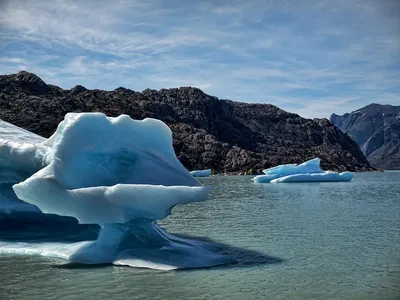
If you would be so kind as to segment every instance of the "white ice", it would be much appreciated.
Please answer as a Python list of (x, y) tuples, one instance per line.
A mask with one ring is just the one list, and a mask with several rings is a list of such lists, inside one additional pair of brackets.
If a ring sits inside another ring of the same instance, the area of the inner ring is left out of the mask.
[(320, 167), (320, 158), (315, 158), (298, 165), (292, 164), (281, 165), (264, 170), (263, 171), (265, 175), (259, 175), (251, 179), (256, 183), (264, 183), (301, 182), (317, 182), (340, 181), (350, 181), (352, 178), (352, 172), (346, 172), (340, 173), (329, 171), (323, 171)]
[(21, 200), (38, 206), (43, 212), (75, 217), (82, 223), (104, 224), (109, 223), (123, 223), (135, 218), (161, 219), (168, 215), (174, 205), (203, 200), (207, 199), (209, 188), (203, 186), (195, 180), (177, 159), (172, 146), (172, 135), (170, 129), (159, 120), (147, 119), (140, 121), (133, 120), (124, 114), (116, 118), (109, 118), (100, 113), (82, 114), (66, 114), (65, 120), (60, 123), (56, 132), (43, 144), (52, 149), (45, 155), (48, 165), (23, 182), (14, 185), (14, 191)]
[(209, 266), (229, 262), (229, 258), (213, 252), (206, 242), (182, 239), (168, 234), (157, 225), (156, 221), (167, 217), (175, 205), (206, 200), (210, 189), (201, 185), (183, 166), (176, 157), (172, 145), (172, 133), (164, 123), (156, 119), (132, 120), (127, 114), (112, 118), (100, 113), (69, 113), (59, 125), (56, 132), (47, 140), (11, 142), (4, 141), (0, 156), (6, 158), (0, 161), (0, 167), (11, 168), (19, 177), (13, 188), (19, 199), (36, 206), (43, 212), (76, 218), (81, 223), (102, 225), (97, 241), (66, 246), (72, 253), (61, 252), (69, 261), (90, 264), (108, 263), (147, 266), (161, 265), (170, 268), (185, 268)]
[(190, 172), (190, 174), (194, 177), (209, 177), (211, 174), (211, 169), (208, 169), (204, 170), (195, 170)]
[(4, 121), (0, 120), (0, 212), (10, 213), (14, 211), (39, 211), (37, 207), (19, 200), (15, 195), (11, 187), (14, 184), (24, 180), (42, 168), (46, 165), (44, 157), (48, 148), (40, 144), (46, 140), (42, 137)]
[(326, 171), (328, 172), (318, 173), (310, 173), (298, 174), (290, 175), (278, 178), (271, 181), (272, 183), (276, 183), (281, 182), (279, 183), (290, 182), (320, 182), (343, 181), (350, 181), (352, 178), (352, 173), (350, 172), (336, 173), (338, 172), (332, 172)]

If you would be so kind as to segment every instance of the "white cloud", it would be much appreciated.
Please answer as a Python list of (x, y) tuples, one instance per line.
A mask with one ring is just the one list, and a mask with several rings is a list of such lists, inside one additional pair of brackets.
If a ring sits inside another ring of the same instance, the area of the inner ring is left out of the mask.
[[(359, 99), (354, 96), (352, 97), (328, 97), (320, 99), (314, 100), (307, 104), (307, 107), (301, 109), (297, 109), (296, 113), (303, 117), (307, 118), (322, 117), (329, 117), (333, 113), (346, 113), (349, 107), (350, 109), (349, 102)], [(346, 107), (346, 110), (343, 111), (342, 107)]]
[(2, 57), (1, 59), (0, 57), (0, 61), (1, 63), (10, 64), (25, 64), (28, 62), (25, 59), (17, 57)]
[[(242, 101), (269, 102), (286, 107), (305, 116), (327, 116), (337, 108), (344, 111), (355, 105), (365, 105), (376, 100), (395, 104), (399, 100), (400, 86), (399, 80), (400, 26), (398, 15), (394, 11), (400, 8), (399, 1), (354, 0), (322, 1), (303, 0), (300, 6), (297, 1), (218, 1), (214, 4), (209, 1), (184, 2), (180, 3), (157, 1), (109, 1), (105, 0), (69, 1), (58, 0), (54, 1), (10, 0), (0, 3), (0, 66), (3, 72), (12, 73), (24, 68), (39, 74), (47, 81), (67, 87), (82, 84), (92, 88), (110, 89), (121, 86), (142, 90), (146, 88), (173, 87), (184, 85), (197, 86), (218, 97)], [(300, 102), (304, 109), (295, 106)]]
[(213, 8), (213, 12), (220, 15), (227, 14), (236, 14), (240, 13), (240, 8), (232, 6), (226, 6), (224, 7), (216, 7), (214, 10)]

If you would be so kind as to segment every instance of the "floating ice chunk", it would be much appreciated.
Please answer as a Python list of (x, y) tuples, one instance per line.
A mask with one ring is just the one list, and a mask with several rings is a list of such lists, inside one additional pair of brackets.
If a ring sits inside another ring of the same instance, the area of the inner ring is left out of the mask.
[(315, 158), (298, 165), (292, 164), (281, 165), (264, 170), (265, 175), (259, 175), (251, 179), (256, 183), (281, 182), (294, 182), (317, 181), (350, 181), (352, 178), (352, 173), (346, 172), (339, 174), (335, 172), (327, 171), (328, 172), (323, 171), (320, 167), (320, 158)]
[(263, 171), (266, 175), (276, 175), (283, 176), (292, 174), (303, 173), (320, 173), (324, 171), (320, 168), (320, 160), (319, 158), (315, 158), (298, 165), (294, 164), (291, 164), (281, 165), (267, 169)]
[(110, 263), (137, 266), (162, 266), (166, 268), (183, 268), (202, 267), (233, 262), (229, 257), (217, 253), (209, 243), (175, 237), (165, 232), (155, 222), (168, 216), (175, 205), (206, 200), (210, 189), (201, 185), (183, 166), (176, 157), (172, 145), (172, 132), (163, 122), (153, 119), (137, 121), (124, 114), (114, 119), (99, 113), (69, 113), (59, 125), (56, 132), (47, 140), (36, 146), (36, 150), (41, 149), (38, 155), (34, 147), (29, 151), (22, 151), (35, 162), (44, 167), (24, 181), (14, 185), (13, 189), (18, 197), (28, 203), (37, 205), (43, 212), (74, 217), (81, 223), (100, 224), (101, 228), (97, 241), (81, 244), (67, 255), (69, 261), (89, 264)]
[(323, 173), (314, 173), (298, 174), (290, 175), (271, 180), (271, 183), (282, 183), (287, 182), (285, 183), (294, 182), (320, 182), (343, 181), (349, 181), (351, 180), (353, 176), (351, 172), (345, 172), (341, 173), (333, 172), (325, 172)]
[[(19, 198), (29, 203), (36, 205), (44, 212), (75, 217), (82, 223), (123, 223), (133, 218), (163, 219), (168, 214), (174, 205), (196, 201), (201, 201), (207, 198), (209, 188), (203, 186), (195, 180), (176, 158), (172, 145), (172, 132), (163, 122), (153, 119), (146, 119), (142, 121), (133, 120), (124, 114), (116, 118), (109, 118), (100, 113), (91, 113), (81, 114), (71, 113), (66, 115), (65, 120), (60, 123), (56, 132), (43, 144), (51, 149), (46, 156), (47, 166), (23, 182), (15, 185), (14, 190)], [(148, 214), (143, 212), (153, 212)]]
[(206, 169), (208, 170), (199, 170), (191, 171), (190, 174), (194, 177), (209, 177), (211, 174), (211, 169)]

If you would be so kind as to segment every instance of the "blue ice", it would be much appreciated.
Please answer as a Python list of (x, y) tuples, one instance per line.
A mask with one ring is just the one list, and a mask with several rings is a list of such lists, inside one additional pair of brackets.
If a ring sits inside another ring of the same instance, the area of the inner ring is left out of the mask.
[(82, 224), (99, 224), (101, 228), (97, 241), (91, 241), (52, 246), (50, 252), (44, 249), (45, 245), (23, 245), (32, 249), (40, 249), (38, 253), (52, 253), (56, 256), (66, 258), (71, 262), (87, 264), (101, 264), (105, 263), (162, 269), (190, 268), (210, 266), (227, 263), (232, 261), (229, 257), (215, 252), (213, 246), (207, 242), (180, 238), (167, 233), (156, 222), (171, 214), (172, 208), (176, 205), (207, 200), (210, 188), (202, 185), (189, 173), (176, 157), (173, 147), (172, 134), (167, 125), (156, 119), (133, 120), (127, 114), (114, 118), (108, 117), (101, 113), (69, 113), (59, 125), (55, 133), (47, 140), (25, 132), (29, 138), (11, 142), (8, 138), (0, 140), (0, 172), (3, 177), (12, 178), (13, 189), (20, 202), (27, 206), (45, 213), (74, 217)]
[(298, 165), (294, 164), (289, 164), (281, 165), (264, 170), (263, 171), (264, 175), (259, 175), (251, 179), (256, 183), (266, 183), (303, 182), (319, 182), (342, 181), (350, 181), (353, 176), (351, 172), (347, 172), (339, 173), (331, 171), (323, 171), (320, 167), (320, 158), (315, 158)]
[(193, 177), (209, 177), (211, 174), (211, 169), (207, 169), (205, 170), (195, 170), (190, 172)]

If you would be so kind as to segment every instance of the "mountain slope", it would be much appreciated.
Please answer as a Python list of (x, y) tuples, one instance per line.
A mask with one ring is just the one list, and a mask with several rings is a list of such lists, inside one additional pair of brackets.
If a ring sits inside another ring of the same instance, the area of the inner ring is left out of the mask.
[(22, 71), (17, 74), (0, 76), (0, 118), (4, 120), (46, 137), (50, 136), (55, 130), (57, 125), (67, 112), (103, 112), (110, 116), (116, 116), (120, 114), (127, 114), (136, 119), (148, 117), (161, 119), (169, 125), (173, 133), (175, 150), (179, 159), (189, 169), (203, 169), (210, 168), (219, 173), (258, 173), (264, 168), (284, 163), (298, 163), (314, 157), (320, 157), (324, 168), (335, 170), (372, 170), (357, 144), (339, 130), (328, 119), (305, 119), (295, 114), (289, 113), (269, 104), (250, 104), (217, 99), (204, 93), (197, 88), (187, 87), (137, 92), (120, 87), (113, 91), (89, 90), (81, 86), (77, 86), (70, 90), (64, 90), (56, 86), (46, 84), (37, 75)]
[(381, 169), (400, 169), (400, 106), (371, 104), (367, 106), (351, 113), (347, 113), (341, 116), (334, 114), (331, 115), (331, 121), (340, 129), (347, 134), (360, 145), (360, 147), (372, 166)]

